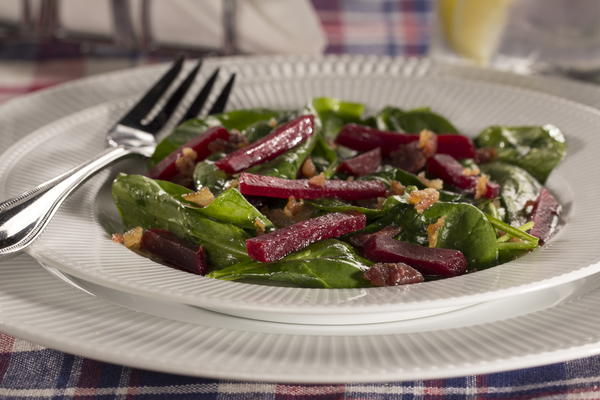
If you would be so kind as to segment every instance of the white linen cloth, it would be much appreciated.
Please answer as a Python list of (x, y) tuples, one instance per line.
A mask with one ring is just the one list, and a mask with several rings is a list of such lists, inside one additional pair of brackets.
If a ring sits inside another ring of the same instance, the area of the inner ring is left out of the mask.
[[(238, 49), (245, 53), (266, 54), (321, 54), (326, 44), (326, 38), (318, 18), (309, 0), (236, 0), (236, 33)], [(223, 41), (222, 0), (153, 0), (150, 4), (150, 22), (153, 40), (161, 44), (172, 44), (221, 48)], [(110, 0), (60, 0), (58, 9), (59, 25), (67, 32), (76, 32), (110, 37), (114, 31)], [(0, 5), (0, 20), (11, 21), (19, 20), (21, 0), (1, 0)], [(131, 15), (134, 30), (138, 36), (141, 32), (141, 0), (130, 0)], [(34, 14), (39, 6), (39, 1), (33, 1)]]

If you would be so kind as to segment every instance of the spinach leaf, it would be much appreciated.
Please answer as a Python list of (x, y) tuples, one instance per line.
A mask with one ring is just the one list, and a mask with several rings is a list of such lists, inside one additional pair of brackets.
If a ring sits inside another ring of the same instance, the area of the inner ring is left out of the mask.
[(343, 101), (334, 98), (320, 97), (312, 100), (311, 107), (320, 122), (319, 130), (325, 139), (332, 140), (336, 137), (340, 129), (345, 125), (349, 123), (357, 123), (361, 122), (361, 118), (365, 108), (362, 104)]
[(498, 250), (496, 240), (496, 231), (490, 223), (483, 212), (473, 205), (465, 203), (454, 203), (438, 202), (424, 212), (424, 216), (431, 224), (441, 217), (444, 217), (444, 224), (439, 232), (436, 247), (456, 249), (462, 251), (471, 267), (483, 269), (497, 264), (498, 256)]
[(349, 244), (334, 239), (331, 239), (315, 243), (274, 263), (262, 263), (254, 261), (246, 261), (211, 273), (206, 276), (218, 279), (229, 280), (251, 280), (280, 282), (302, 287), (333, 288), (352, 288), (370, 286), (369, 282), (363, 278), (363, 274), (370, 262), (358, 256)]
[(496, 231), (490, 223), (483, 212), (473, 205), (465, 203), (459, 203), (439, 202), (433, 205), (422, 214), (418, 214), (412, 205), (397, 201), (394, 207), (387, 209), (384, 216), (368, 226), (365, 231), (370, 232), (375, 231), (389, 225), (395, 225), (402, 229), (397, 239), (423, 245), (428, 246), (427, 226), (444, 217), (444, 224), (439, 232), (436, 247), (441, 248), (449, 248), (462, 251), (471, 267), (482, 268), (489, 267), (497, 263), (498, 250), (496, 240)]
[(271, 228), (274, 224), (252, 205), (246, 199), (237, 189), (228, 189), (215, 198), (208, 206), (197, 209), (200, 213), (215, 220), (233, 224), (237, 226), (255, 231), (257, 227), (256, 220), (261, 221), (265, 228)]
[(223, 125), (227, 130), (236, 129), (242, 131), (259, 121), (263, 121), (278, 117), (281, 112), (264, 109), (247, 109), (245, 110), (236, 110), (216, 115), (210, 116), (205, 119), (193, 119), (186, 121), (175, 128), (173, 132), (162, 140), (157, 146), (149, 161), (150, 166), (153, 166), (181, 146), (200, 134), (208, 128), (214, 126)]
[(552, 170), (562, 159), (566, 152), (566, 144), (564, 135), (557, 127), (550, 125), (542, 126), (520, 126), (516, 127), (498, 126), (492, 126), (485, 129), (475, 138), (475, 142), (478, 147), (491, 147), (496, 149), (498, 153), (498, 160), (519, 166), (527, 171), (543, 184)]
[(180, 237), (202, 245), (206, 248), (210, 262), (214, 267), (221, 268), (248, 260), (245, 245), (245, 241), (249, 236), (244, 230), (234, 225), (215, 221), (202, 215), (199, 210), (188, 206), (180, 197), (181, 193), (189, 190), (169, 182), (158, 182), (140, 175), (119, 175), (113, 183), (112, 192), (114, 201), (121, 215), (125, 227), (130, 228), (136, 226), (165, 229)]
[(399, 108), (388, 106), (375, 115), (375, 117), (378, 129), (395, 131), (399, 132), (418, 133), (422, 130), (426, 129), (436, 133), (449, 133), (458, 134), (459, 132), (447, 119), (427, 108), (420, 108), (408, 111), (405, 111)]
[(376, 209), (358, 206), (353, 205), (338, 199), (322, 198), (323, 199), (311, 200), (306, 201), (306, 203), (313, 207), (323, 211), (332, 212), (358, 212), (370, 217), (378, 216), (383, 213), (383, 209)]
[(204, 187), (208, 187), (213, 194), (218, 194), (223, 191), (227, 183), (228, 175), (222, 170), (215, 166), (214, 162), (204, 160), (204, 161), (197, 163), (193, 175), (194, 187), (198, 190)]
[(481, 165), (480, 169), (495, 181), (501, 185), (501, 201), (506, 211), (506, 222), (517, 227), (527, 222), (527, 216), (525, 212), (526, 202), (537, 200), (541, 186), (534, 177), (525, 170), (517, 166), (501, 162), (495, 162)]
[(273, 176), (281, 178), (291, 179), (295, 179), (306, 158), (310, 155), (315, 145), (319, 135), (315, 133), (304, 142), (298, 145), (270, 161), (257, 165), (247, 170), (249, 172), (261, 175)]

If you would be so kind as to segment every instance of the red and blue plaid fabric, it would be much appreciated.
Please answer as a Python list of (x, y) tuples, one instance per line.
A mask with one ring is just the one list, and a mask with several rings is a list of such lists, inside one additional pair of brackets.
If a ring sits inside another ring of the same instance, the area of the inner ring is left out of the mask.
[[(380, 384), (310, 385), (255, 383), (186, 377), (134, 369), (92, 360), (49, 349), (0, 333), (0, 399), (7, 399), (150, 399), (284, 399), (289, 400), (312, 399), (426, 399), (600, 399), (600, 356), (535, 368), (503, 373), (438, 380), (399, 382)], [(327, 53), (395, 55), (419, 56), (427, 53), (433, 0), (312, 0), (328, 37)], [(0, 76), (0, 102), (16, 96), (90, 74), (128, 67), (136, 62), (131, 56), (111, 53), (91, 59), (84, 56), (77, 47), (63, 45), (55, 47), (34, 48), (29, 46), (7, 52), (0, 47)]]

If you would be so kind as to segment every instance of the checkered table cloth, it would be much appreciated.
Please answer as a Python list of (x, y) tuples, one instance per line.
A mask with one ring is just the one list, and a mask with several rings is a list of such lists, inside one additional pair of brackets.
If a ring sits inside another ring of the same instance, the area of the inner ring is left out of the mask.
[[(0, 333), (0, 399), (7, 399), (242, 399), (464, 399), (600, 399), (600, 357), (593, 357), (541, 367), (503, 373), (438, 380), (399, 382), (380, 384), (312, 385), (257, 383), (194, 378), (158, 373), (115, 365), (84, 358), (49, 349)], [(427, 50), (432, 0), (312, 0), (318, 12), (328, 38), (327, 53), (355, 53), (388, 55), (425, 55)], [(102, 57), (89, 58), (82, 55), (73, 46), (47, 47), (42, 51), (26, 46), (19, 50), (19, 60), (13, 57), (15, 51), (5, 55), (0, 46), (0, 101), (91, 74), (129, 67), (137, 63), (137, 59), (129, 57), (115, 57), (113, 53)]]

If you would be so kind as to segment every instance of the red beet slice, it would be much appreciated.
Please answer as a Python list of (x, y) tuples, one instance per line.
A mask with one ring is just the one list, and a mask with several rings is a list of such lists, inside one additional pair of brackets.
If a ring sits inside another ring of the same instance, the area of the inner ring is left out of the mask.
[(358, 233), (351, 236), (347, 238), (348, 242), (357, 248), (362, 249), (370, 238), (374, 236), (383, 236), (393, 238), (399, 234), (401, 230), (399, 227), (391, 226), (387, 226), (379, 231), (372, 233)]
[(532, 212), (532, 219), (534, 223), (534, 227), (531, 229), (530, 234), (540, 239), (541, 244), (542, 243), (546, 242), (552, 235), (555, 231), (558, 223), (558, 217), (560, 213), (561, 207), (555, 197), (545, 188), (542, 189), (537, 199)]
[(271, 133), (259, 140), (241, 149), (229, 154), (215, 163), (217, 167), (231, 174), (239, 172), (252, 166), (272, 159), (292, 148), (304, 141), (314, 133), (314, 115), (303, 115), (293, 120), (274, 129)]
[(420, 171), (426, 165), (427, 159), (423, 153), (419, 148), (417, 142), (412, 142), (405, 145), (399, 145), (395, 150), (391, 152), (387, 158), (387, 162), (392, 166), (414, 173)]
[(209, 148), (209, 145), (216, 140), (222, 140), (227, 141), (231, 135), (223, 126), (213, 127), (208, 129), (198, 136), (192, 139), (185, 144), (174, 151), (158, 163), (149, 171), (148, 176), (153, 179), (170, 180), (179, 174), (176, 165), (177, 158), (182, 154), (182, 148), (192, 148), (197, 154), (196, 162), (200, 162), (213, 153)]
[(424, 277), (419, 271), (404, 263), (378, 263), (371, 266), (364, 274), (365, 279), (369, 280), (374, 286), (393, 286), (424, 282)]
[(410, 265), (424, 274), (429, 275), (454, 276), (462, 274), (467, 270), (467, 261), (463, 253), (457, 250), (438, 248), (431, 248), (396, 240), (388, 236), (382, 235), (375, 235), (368, 240), (364, 248), (364, 255), (371, 260), (378, 262), (405, 263)]
[(196, 274), (203, 275), (207, 272), (208, 265), (204, 248), (185, 240), (179, 238), (169, 231), (158, 229), (148, 229), (143, 234), (141, 244), (142, 249), (159, 258), (177, 267)]
[(467, 136), (452, 134), (442, 134), (437, 136), (437, 153), (450, 155), (456, 159), (475, 158), (476, 154), (476, 150), (472, 140)]
[(385, 184), (379, 181), (372, 181), (368, 180), (362, 181), (326, 180), (322, 186), (313, 185), (306, 179), (301, 179), (291, 180), (268, 176), (257, 175), (249, 173), (241, 173), (239, 180), (239, 188), (241, 193), (245, 195), (270, 197), (286, 199), (293, 195), (296, 199), (337, 198), (347, 200), (354, 200), (367, 199), (385, 196), (386, 190)]
[[(390, 131), (384, 131), (366, 126), (354, 124), (348, 124), (343, 127), (336, 139), (336, 143), (359, 151), (367, 151), (379, 147), (385, 157), (398, 150), (403, 146), (419, 140), (419, 134), (407, 134)], [(471, 139), (463, 135), (449, 134), (436, 135), (437, 141), (437, 153), (452, 155), (455, 159), (475, 158), (475, 148)]]
[[(427, 171), (434, 176), (441, 179), (445, 182), (468, 192), (474, 192), (479, 178), (475, 176), (464, 175), (463, 172), (465, 168), (455, 159), (452, 156), (444, 154), (437, 154), (427, 160)], [(500, 186), (496, 183), (492, 181), (488, 181), (486, 185), (486, 191), (482, 197), (493, 198), (498, 196), (500, 191)]]
[(366, 126), (354, 124), (348, 124), (342, 128), (336, 139), (336, 143), (358, 151), (368, 151), (379, 147), (383, 155), (386, 156), (400, 146), (418, 140), (420, 136), (399, 133), (391, 131), (384, 131)]
[(344, 160), (338, 167), (338, 172), (343, 172), (355, 176), (363, 176), (375, 172), (381, 164), (381, 152), (379, 147), (364, 153), (352, 158)]
[(364, 228), (366, 224), (366, 216), (362, 214), (331, 213), (326, 215), (306, 220), (287, 227), (276, 230), (273, 232), (246, 240), (246, 246), (248, 254), (251, 258), (261, 262), (271, 262), (276, 261), (293, 252), (301, 249), (315, 242), (322, 240), (341, 236)]

